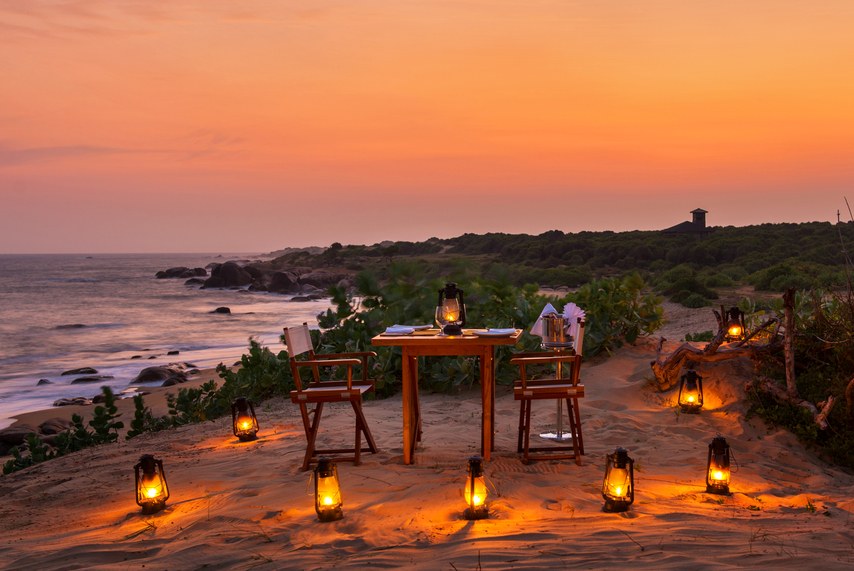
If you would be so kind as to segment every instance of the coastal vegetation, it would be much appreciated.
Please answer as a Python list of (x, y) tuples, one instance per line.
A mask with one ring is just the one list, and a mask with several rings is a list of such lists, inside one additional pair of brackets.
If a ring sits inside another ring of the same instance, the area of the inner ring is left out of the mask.
[[(740, 228), (718, 228), (704, 236), (671, 236), (656, 232), (583, 232), (571, 235), (555, 230), (535, 236), (491, 233), (417, 242), (386, 242), (369, 246), (334, 244), (325, 249), (290, 250), (269, 261), (252, 264), (245, 272), (258, 288), (288, 278), (288, 288), (311, 282), (303, 277), (334, 276), (326, 290), (333, 306), (319, 316), (312, 337), (318, 352), (377, 351), (370, 372), (380, 398), (396, 393), (400, 386), (401, 355), (395, 348), (372, 348), (369, 340), (392, 324), (432, 323), (437, 291), (448, 281), (455, 281), (465, 292), (469, 322), (480, 327), (515, 327), (529, 330), (547, 301), (558, 307), (573, 301), (587, 312), (584, 355), (605, 357), (623, 344), (654, 333), (663, 323), (662, 295), (691, 308), (709, 305), (725, 291), (731, 298), (736, 288), (752, 288), (756, 297), (741, 297), (738, 304), (755, 324), (763, 316), (782, 312), (776, 292), (797, 287), (796, 354), (798, 389), (804, 399), (817, 403), (831, 397), (847, 400), (847, 407), (834, 407), (829, 418), (830, 430), (820, 430), (800, 409), (759, 390), (751, 391), (752, 412), (789, 428), (840, 465), (854, 466), (854, 428), (851, 381), (854, 376), (854, 303), (851, 286), (851, 264), (845, 253), (854, 240), (854, 222), (846, 223), (770, 224)], [(251, 339), (238, 367), (218, 366), (221, 385), (213, 381), (196, 388), (182, 388), (168, 398), (169, 415), (156, 418), (140, 396), (135, 397), (135, 413), (126, 438), (187, 423), (210, 420), (228, 414), (231, 401), (239, 395), (257, 402), (275, 396), (286, 396), (293, 386), (286, 350), (275, 353)], [(88, 427), (75, 417), (74, 428), (51, 448), (32, 435), (26, 444), (27, 454), (15, 449), (4, 473), (87, 446), (114, 441), (122, 424), (115, 417), (114, 396), (105, 388), (104, 407), (97, 407)], [(452, 392), (470, 388), (479, 377), (475, 359), (445, 357), (431, 359), (420, 372), (424, 390)], [(771, 352), (760, 359), (761, 375), (781, 381), (782, 356)], [(498, 348), (496, 380), (507, 385), (516, 373), (508, 366), (509, 347)], [(540, 339), (524, 333), (517, 350), (537, 350)], [(686, 333), (686, 340), (708, 340), (710, 332)], [(281, 274), (265, 281), (258, 278), (266, 272)]]

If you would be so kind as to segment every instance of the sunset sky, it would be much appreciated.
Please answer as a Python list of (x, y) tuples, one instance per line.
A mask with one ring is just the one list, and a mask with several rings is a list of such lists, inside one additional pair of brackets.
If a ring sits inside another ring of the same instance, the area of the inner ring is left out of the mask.
[(836, 219), (836, 212), (854, 199), (854, 5), (851, 0), (458, 0), (394, 1), (150, 0), (25, 0), (0, 2), (0, 253), (59, 252), (265, 252), (283, 247), (451, 237), (464, 233), (658, 229), (689, 219), (692, 208), (705, 207), (709, 224), (718, 226)]

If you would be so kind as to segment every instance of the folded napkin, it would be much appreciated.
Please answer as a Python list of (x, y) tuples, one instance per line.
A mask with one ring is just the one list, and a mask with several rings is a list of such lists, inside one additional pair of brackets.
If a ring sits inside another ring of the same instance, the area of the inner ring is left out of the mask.
[(547, 303), (541, 312), (540, 315), (530, 330), (530, 334), (542, 337), (544, 333), (543, 330), (543, 326), (542, 322), (543, 316), (554, 313), (558, 313), (551, 303)]
[(386, 328), (384, 334), (389, 335), (407, 335), (411, 334), (416, 330), (412, 327), (408, 326), (393, 325)]
[(576, 340), (579, 338), (579, 330), (580, 326), (578, 322), (578, 318), (584, 320), (585, 316), (584, 310), (577, 306), (574, 302), (564, 305), (563, 314), (564, 318), (566, 318), (569, 324), (567, 332)]
[(432, 326), (428, 324), (422, 325), (410, 325), (394, 324), (391, 328), (410, 328), (414, 330), (426, 330), (431, 328)]
[[(584, 319), (586, 313), (572, 301), (564, 306), (563, 311), (563, 317), (567, 319), (567, 332), (573, 339), (577, 339), (579, 330), (578, 317)], [(559, 313), (551, 303), (547, 303), (541, 312), (538, 318), (529, 332), (533, 335), (543, 337), (543, 323), (542, 325), (543, 316), (556, 313)]]

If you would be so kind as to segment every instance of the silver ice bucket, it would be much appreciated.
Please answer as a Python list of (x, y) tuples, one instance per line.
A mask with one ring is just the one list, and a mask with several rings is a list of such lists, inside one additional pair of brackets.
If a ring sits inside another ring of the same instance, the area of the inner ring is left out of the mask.
[(542, 346), (545, 348), (565, 348), (573, 346), (573, 338), (568, 332), (570, 324), (567, 319), (556, 313), (553, 313), (542, 316), (542, 323), (543, 327)]

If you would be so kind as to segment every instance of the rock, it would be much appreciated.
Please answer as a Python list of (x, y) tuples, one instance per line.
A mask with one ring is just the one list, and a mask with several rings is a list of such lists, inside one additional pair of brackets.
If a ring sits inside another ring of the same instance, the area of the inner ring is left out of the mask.
[(222, 306), (220, 307), (215, 308), (217, 309), (211, 311), (210, 313), (215, 314), (231, 314), (231, 311), (229, 307)]
[(152, 366), (142, 370), (131, 383), (161, 383), (161, 386), (171, 386), (175, 384), (187, 382), (187, 378), (184, 372), (173, 368), (161, 366)]
[(53, 382), (48, 379), (46, 379), (42, 378), (44, 379), (39, 379), (38, 383), (37, 381), (37, 386), (39, 386), (53, 384)]
[(95, 375), (93, 376), (89, 376), (79, 377), (73, 380), (72, 380), (70, 384), (81, 384), (92, 383), (111, 379), (115, 378), (111, 375)]
[(205, 282), (203, 287), (208, 288), (217, 288), (240, 287), (247, 286), (253, 282), (252, 275), (234, 262), (226, 262), (212, 269), (211, 276)]
[(91, 404), (90, 400), (84, 397), (76, 397), (74, 398), (65, 398), (57, 400), (53, 402), (53, 406), (57, 407), (73, 405), (86, 405)]
[(143, 357), (140, 355), (134, 355), (129, 359), (133, 360), (136, 359), (140, 359)]
[(185, 286), (194, 286), (196, 285), (203, 286), (205, 282), (205, 279), (204, 279), (196, 277), (186, 280), (184, 283)]
[(87, 326), (84, 324), (77, 323), (73, 324), (65, 324), (56, 326), (55, 329), (59, 330), (68, 329), (75, 329), (84, 328)]
[(292, 272), (278, 271), (271, 274), (268, 288), (270, 292), (279, 293), (291, 294), (300, 292), (300, 286), (298, 276)]
[(171, 350), (167, 352), (167, 356), (177, 355), (181, 352), (178, 350)]
[(23, 424), (17, 426), (6, 428), (0, 431), (0, 442), (12, 446), (17, 446), (23, 443), (29, 434), (37, 434), (37, 430), (29, 425)]
[(314, 293), (307, 296), (312, 300), (318, 300), (325, 299), (330, 296), (324, 294), (318, 293)]
[(65, 371), (61, 373), (62, 376), (71, 375), (94, 375), (99, 372), (93, 368), (89, 367), (84, 367), (82, 368), (74, 369)]
[(309, 297), (305, 296), (295, 296), (290, 299), (291, 302), (308, 302), (313, 300)]
[(73, 425), (70, 420), (58, 417), (55, 417), (47, 420), (41, 423), (38, 428), (39, 432), (44, 435), (49, 435), (58, 434), (67, 430)]
[(347, 279), (351, 276), (343, 273), (336, 273), (325, 270), (314, 270), (306, 274), (300, 276), (299, 280), (300, 284), (308, 284), (324, 290), (336, 284), (342, 280)]
[(207, 271), (203, 268), (195, 268), (191, 269), (186, 267), (174, 267), (163, 271), (159, 271), (154, 275), (158, 279), (189, 278), (203, 276), (207, 276)]

